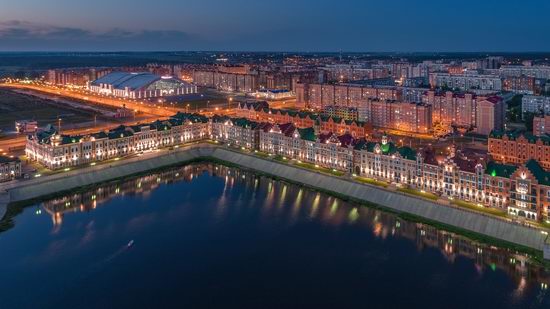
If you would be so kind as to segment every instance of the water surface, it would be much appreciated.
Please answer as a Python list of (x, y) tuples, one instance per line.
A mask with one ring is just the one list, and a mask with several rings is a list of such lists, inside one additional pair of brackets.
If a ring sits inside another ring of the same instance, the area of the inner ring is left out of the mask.
[(550, 308), (547, 286), (550, 282), (550, 276), (522, 254), (478, 243), (429, 226), (405, 221), (387, 213), (347, 203), (335, 198), (293, 185), (256, 176), (249, 172), (210, 164), (200, 164), (107, 185), (87, 192), (69, 195), (26, 208), (15, 220), (15, 227), (0, 235), (0, 308), (104, 308), (108, 307), (263, 308), (299, 307), (330, 308), (504, 308)]

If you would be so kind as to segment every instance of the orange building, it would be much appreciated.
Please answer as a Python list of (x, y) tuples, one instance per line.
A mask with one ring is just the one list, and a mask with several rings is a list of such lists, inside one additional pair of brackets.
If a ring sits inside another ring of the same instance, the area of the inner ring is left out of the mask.
[(347, 120), (337, 117), (325, 116), (307, 112), (300, 112), (289, 110), (267, 108), (262, 102), (256, 102), (254, 103), (239, 103), (236, 113), (240, 117), (245, 117), (251, 120), (262, 122), (276, 123), (277, 124), (291, 123), (298, 128), (302, 128), (315, 127), (321, 133), (332, 132), (338, 134), (348, 133), (357, 138), (366, 136), (372, 131), (372, 127), (365, 122), (352, 120)]
[(533, 134), (536, 136), (542, 136), (546, 134), (550, 134), (550, 115), (538, 115), (533, 118)]
[(424, 134), (429, 133), (432, 129), (432, 106), (421, 103), (414, 103), (402, 102), (391, 100), (368, 99), (360, 109), (366, 121), (370, 123), (375, 127), (385, 128), (408, 132), (420, 133)]
[(523, 134), (514, 131), (504, 133), (500, 131), (492, 131), (489, 137), (488, 144), (488, 152), (492, 157), (496, 161), (504, 163), (510, 163), (518, 165), (525, 163), (532, 159), (538, 161), (541, 166), (546, 169), (550, 169), (550, 137), (545, 136), (537, 137), (527, 133)]
[(370, 98), (381, 99), (396, 100), (400, 97), (398, 89), (394, 87), (375, 87), (344, 84), (335, 85), (331, 84), (316, 84), (298, 83), (295, 88), (297, 100), (297, 105), (303, 108), (322, 109), (326, 106), (330, 106), (334, 105), (358, 108), (360, 103)]

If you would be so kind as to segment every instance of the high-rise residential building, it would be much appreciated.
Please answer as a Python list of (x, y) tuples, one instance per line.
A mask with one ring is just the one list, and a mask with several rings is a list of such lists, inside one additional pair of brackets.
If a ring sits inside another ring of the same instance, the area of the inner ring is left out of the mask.
[(550, 116), (548, 115), (536, 115), (533, 119), (533, 135), (538, 136), (542, 136), (548, 134), (550, 134)]
[(50, 84), (54, 85), (73, 86), (77, 86), (84, 87), (89, 83), (103, 76), (112, 72), (112, 68), (78, 68), (74, 69), (54, 69), (48, 70), (45, 76), (45, 81)]
[(528, 112), (533, 113), (539, 113), (541, 112), (545, 114), (550, 114), (550, 97), (544, 96), (524, 95), (522, 98), (522, 115)]
[(526, 76), (511, 76), (505, 78), (503, 84), (503, 90), (523, 94), (531, 94), (531, 95), (535, 93), (535, 78)]
[(504, 77), (517, 76), (515, 77), (524, 76), (533, 77), (539, 79), (550, 79), (550, 66), (538, 66), (540, 65), (533, 66), (511, 65), (507, 65), (501, 67), (499, 71), (501, 76)]
[(433, 121), (447, 126), (450, 125), (454, 125), (464, 127), (474, 127), (476, 124), (477, 95), (470, 93), (454, 93), (450, 91), (442, 93), (431, 90), (426, 92), (423, 98), (423, 102), (431, 105), (433, 114), (432, 115)]
[(346, 120), (359, 120), (359, 117), (357, 108), (343, 106), (334, 105), (330, 106), (326, 106), (322, 111), (322, 114), (327, 116), (334, 117), (342, 118)]
[(489, 135), (493, 130), (503, 130), (504, 128), (505, 108), (504, 104), (503, 99), (497, 96), (492, 96), (477, 101), (477, 105), (476, 114), (476, 133), (485, 135)]
[(395, 87), (388, 87), (384, 86), (374, 87), (364, 86), (352, 84), (314, 84), (300, 83), (296, 85), (297, 105), (303, 108), (321, 109), (325, 106), (329, 106), (336, 105), (359, 108), (359, 106), (365, 99), (371, 98), (395, 100), (399, 99), (399, 90)]
[(375, 127), (392, 129), (406, 132), (423, 133), (425, 134), (430, 132), (432, 128), (432, 108), (429, 104), (403, 102), (392, 100), (367, 99), (361, 107), (365, 109), (360, 112), (360, 115), (364, 115), (364, 120), (371, 124)]
[(259, 76), (255, 73), (245, 73), (243, 68), (239, 67), (218, 67), (217, 69), (199, 70), (193, 71), (193, 82), (198, 86), (212, 88), (223, 91), (251, 93), (256, 92), (259, 88)]
[(488, 57), (483, 59), (477, 60), (477, 68), (480, 69), (497, 69), (500, 67), (504, 60), (504, 58), (500, 56), (491, 56), (493, 57)]
[(475, 90), (483, 90), (498, 91), (502, 90), (502, 80), (499, 76), (491, 75), (469, 74), (464, 74), (458, 75), (446, 73), (430, 73), (430, 83), (431, 87), (446, 87), (454, 89), (459, 89), (464, 91)]

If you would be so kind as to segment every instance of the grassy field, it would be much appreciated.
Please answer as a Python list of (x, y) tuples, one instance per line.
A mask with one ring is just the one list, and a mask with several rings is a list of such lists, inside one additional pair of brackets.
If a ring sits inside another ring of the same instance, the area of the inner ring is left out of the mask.
[(341, 171), (337, 170), (333, 170), (328, 168), (320, 167), (321, 166), (317, 167), (314, 164), (301, 162), (296, 162), (295, 165), (315, 171), (321, 172), (337, 176), (343, 176), (345, 173)]
[(456, 205), (457, 206), (469, 209), (481, 212), (484, 212), (488, 214), (500, 217), (507, 217), (506, 211), (502, 211), (497, 209), (480, 206), (477, 205), (469, 202), (458, 200), (453, 200), (452, 204)]
[(385, 182), (379, 181), (374, 179), (362, 177), (357, 177), (359, 176), (353, 178), (357, 181), (359, 182), (374, 185), (386, 188), (389, 185)]
[(39, 126), (44, 126), (50, 123), (55, 124), (59, 116), (63, 119), (63, 123), (77, 123), (93, 121), (93, 116), (90, 112), (80, 111), (76, 109), (62, 107), (51, 101), (13, 92), (5, 89), (0, 89), (0, 129), (4, 131), (15, 131), (15, 126), (14, 124), (16, 120), (33, 119), (38, 121)]
[(415, 189), (407, 188), (398, 188), (397, 191), (406, 193), (433, 200), (437, 200), (438, 198), (438, 196), (434, 194), (426, 192), (423, 192)]

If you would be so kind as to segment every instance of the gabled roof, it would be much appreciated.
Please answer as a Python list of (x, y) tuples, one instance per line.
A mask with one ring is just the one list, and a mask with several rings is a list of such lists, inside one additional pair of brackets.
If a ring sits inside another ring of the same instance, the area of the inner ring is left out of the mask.
[(288, 123), (284, 124), (278, 125), (280, 130), (281, 130), (281, 133), (288, 137), (292, 136), (292, 135), (296, 129), (296, 127), (291, 123)]
[(516, 171), (518, 167), (513, 165), (509, 165), (497, 163), (493, 161), (489, 162), (486, 167), (485, 172), (485, 173), (494, 177), (503, 177), (508, 178)]
[(478, 163), (476, 160), (471, 160), (462, 158), (458, 156), (455, 156), (451, 159), (461, 171), (464, 171), (473, 173), (475, 172), (475, 168)]
[(13, 162), (20, 161), (17, 157), (13, 157), (12, 159), (12, 157), (2, 156), (0, 154), (0, 163), (8, 163)]
[(351, 134), (347, 133), (344, 134), (337, 137), (340, 142), (341, 146), (346, 146), (353, 145), (355, 141), (355, 140)]
[(256, 111), (258, 111), (262, 110), (266, 108), (269, 108), (269, 104), (265, 101), (256, 101), (254, 102), (245, 102), (239, 103), (241, 107), (241, 108), (252, 109)]
[(550, 136), (547, 134), (539, 136), (535, 136), (530, 132), (523, 132), (519, 130), (514, 130), (503, 132), (505, 131), (492, 130), (489, 136), (491, 138), (495, 138), (502, 139), (505, 135), (510, 140), (516, 140), (521, 137), (524, 137), (530, 143), (535, 143), (539, 140), (546, 145), (550, 145)]
[(172, 116), (171, 118), (180, 119), (178, 120), (185, 121), (189, 121), (195, 123), (201, 122), (202, 123), (206, 123), (210, 120), (206, 116), (199, 114), (178, 112), (178, 113)]
[(540, 184), (550, 186), (550, 172), (545, 171), (536, 160), (530, 159), (525, 165), (528, 170), (533, 174), (539, 183)]
[(401, 156), (402, 157), (406, 159), (412, 160), (416, 160), (416, 152), (411, 148), (407, 146), (402, 147), (398, 148), (398, 151)]
[(314, 129), (310, 127), (311, 128), (299, 128), (297, 129), (301, 139), (311, 141), (316, 141), (315, 129), (314, 131)]
[(62, 135), (61, 138), (61, 144), (65, 145), (66, 144), (79, 143), (83, 136), (79, 135), (69, 136), (71, 135), (69, 135)]

